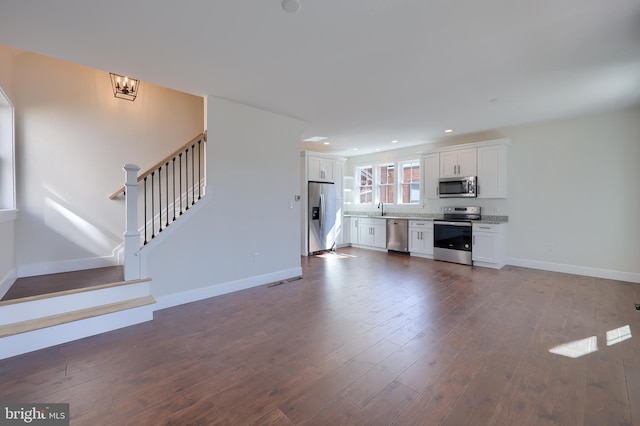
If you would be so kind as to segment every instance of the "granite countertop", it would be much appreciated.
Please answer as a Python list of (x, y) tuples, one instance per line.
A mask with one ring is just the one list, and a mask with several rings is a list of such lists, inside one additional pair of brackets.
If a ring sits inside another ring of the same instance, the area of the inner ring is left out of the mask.
[[(369, 214), (362, 212), (346, 212), (343, 216), (348, 217), (375, 218), (390, 219), (426, 220), (443, 219), (443, 214), (431, 213), (425, 213), (421, 214), (415, 213), (395, 213), (385, 214), (385, 216), (381, 216), (380, 214)], [(508, 216), (502, 216), (482, 215), (480, 220), (474, 220), (473, 223), (496, 224), (508, 223)]]

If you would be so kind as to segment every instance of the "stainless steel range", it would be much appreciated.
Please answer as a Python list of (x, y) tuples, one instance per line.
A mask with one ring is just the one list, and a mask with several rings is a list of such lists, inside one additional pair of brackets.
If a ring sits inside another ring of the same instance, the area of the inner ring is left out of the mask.
[(481, 207), (444, 207), (444, 215), (442, 220), (434, 220), (434, 259), (439, 260), (464, 264), (468, 265), (472, 265), (472, 221), (481, 219)]

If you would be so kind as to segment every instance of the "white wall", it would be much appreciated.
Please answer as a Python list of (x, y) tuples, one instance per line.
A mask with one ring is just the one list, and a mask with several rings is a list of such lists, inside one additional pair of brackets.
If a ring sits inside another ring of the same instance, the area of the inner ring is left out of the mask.
[(306, 125), (297, 120), (218, 98), (208, 96), (206, 105), (208, 137), (207, 148), (207, 196), (195, 207), (201, 207), (180, 225), (179, 231), (165, 235), (162, 244), (145, 247), (143, 251), (143, 273), (153, 279), (152, 292), (162, 306), (168, 306), (301, 274), (299, 246), (300, 242), (300, 204), (294, 201), (294, 196), (300, 193), (299, 168), (299, 138)]
[[(436, 213), (441, 205), (480, 205), (486, 214), (509, 215), (507, 256), (510, 264), (640, 282), (640, 222), (637, 218), (640, 208), (640, 108), (632, 108), (603, 114), (544, 123), (498, 129), (487, 133), (450, 138), (445, 142), (349, 158), (345, 174), (352, 174), (355, 166), (367, 163), (407, 159), (418, 156), (417, 151), (439, 147), (509, 137), (508, 170), (509, 195), (507, 200), (425, 200), (425, 207), (408, 207), (386, 206), (385, 211)], [(347, 206), (346, 211), (376, 211), (373, 207)]]
[(509, 154), (509, 216), (508, 251), (510, 263), (563, 271), (561, 266), (554, 264), (578, 266), (584, 274), (601, 276), (612, 270), (621, 274), (608, 274), (620, 279), (640, 281), (640, 222), (637, 215), (640, 209), (640, 107), (611, 113), (536, 125), (522, 126), (504, 129), (513, 142)]
[(14, 60), (14, 86), (17, 146), (17, 188), (19, 215), (16, 231), (16, 256), (19, 276), (24, 276), (101, 266), (115, 262), (113, 251), (123, 241), (124, 223), (124, 200), (108, 200), (108, 195), (124, 183), (123, 164), (136, 163), (144, 170), (202, 131), (203, 99), (143, 82), (137, 99), (133, 102), (114, 98), (110, 84), (109, 73), (22, 51)]

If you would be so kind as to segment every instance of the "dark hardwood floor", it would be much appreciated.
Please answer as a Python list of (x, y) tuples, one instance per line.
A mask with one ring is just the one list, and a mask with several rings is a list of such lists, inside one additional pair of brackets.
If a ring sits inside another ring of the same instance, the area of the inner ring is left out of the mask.
[[(499, 271), (356, 249), (342, 249), (339, 253), (302, 259), (303, 279), (271, 287), (263, 286), (157, 312), (154, 321), (10, 359), (0, 362), (0, 402), (70, 402), (73, 425), (158, 425), (162, 424), (243, 425), (438, 425), (640, 425), (640, 335), (640, 313), (634, 309), (634, 302), (640, 302), (640, 285), (508, 266)], [(607, 333), (616, 330), (621, 342), (607, 345)], [(573, 358), (550, 352), (552, 350), (579, 357)]]
[(9, 290), (0, 301), (14, 300), (21, 298), (57, 292), (81, 288), (85, 288), (97, 285), (114, 283), (123, 281), (124, 277), (124, 271), (123, 266), (111, 266), (107, 267), (53, 274), (29, 277), (18, 278)]

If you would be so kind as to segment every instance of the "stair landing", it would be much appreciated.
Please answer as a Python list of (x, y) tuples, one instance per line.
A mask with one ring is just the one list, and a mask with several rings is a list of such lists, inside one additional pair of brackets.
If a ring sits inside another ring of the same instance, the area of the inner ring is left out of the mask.
[(18, 278), (8, 291), (0, 301), (5, 301), (41, 295), (91, 287), (106, 284), (120, 282), (124, 280), (124, 270), (123, 266), (112, 266), (108, 267), (76, 271), (30, 277)]

